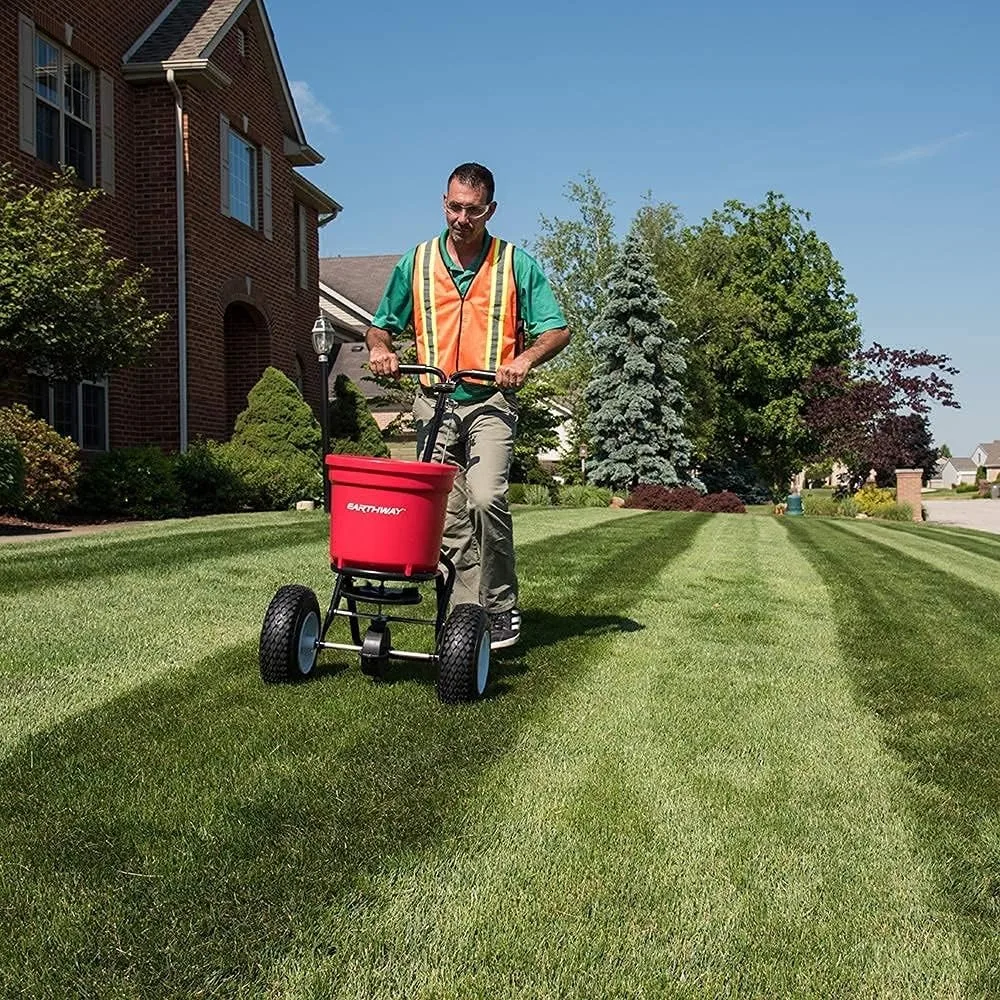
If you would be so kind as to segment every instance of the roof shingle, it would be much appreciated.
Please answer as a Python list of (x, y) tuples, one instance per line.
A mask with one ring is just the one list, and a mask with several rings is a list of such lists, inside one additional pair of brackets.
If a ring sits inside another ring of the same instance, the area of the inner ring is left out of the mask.
[(321, 282), (372, 314), (376, 311), (392, 271), (402, 255), (373, 255), (353, 257), (326, 257), (319, 260), (319, 273)]
[(157, 63), (171, 60), (194, 59), (201, 57), (220, 29), (244, 0), (181, 0), (177, 5), (128, 61), (134, 63)]

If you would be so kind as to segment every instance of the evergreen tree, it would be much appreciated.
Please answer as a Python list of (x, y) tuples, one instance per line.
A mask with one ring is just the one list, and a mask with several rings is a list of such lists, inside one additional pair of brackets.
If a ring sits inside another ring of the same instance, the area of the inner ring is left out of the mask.
[(330, 453), (388, 457), (391, 453), (371, 412), (364, 394), (346, 375), (341, 374), (335, 379), (334, 393), (329, 402)]
[(591, 458), (587, 473), (594, 482), (622, 492), (642, 483), (670, 486), (690, 481), (691, 446), (682, 429), (685, 403), (680, 380), (686, 368), (673, 324), (663, 316), (669, 301), (657, 285), (641, 238), (633, 227), (608, 275), (608, 299), (596, 323), (596, 356), (594, 372), (587, 389)]
[(238, 415), (232, 440), (236, 444), (248, 447), (263, 456), (271, 458), (284, 458), (301, 454), (318, 461), (321, 445), (321, 430), (318, 422), (297, 388), (285, 374), (273, 367), (268, 367), (248, 395), (248, 407)]

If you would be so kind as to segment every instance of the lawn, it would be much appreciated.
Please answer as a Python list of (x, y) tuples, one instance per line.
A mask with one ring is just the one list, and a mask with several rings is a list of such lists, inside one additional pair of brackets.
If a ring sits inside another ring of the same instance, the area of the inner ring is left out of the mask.
[(534, 508), (516, 513), (525, 620), (522, 645), (499, 661), (490, 697), (471, 707), (440, 706), (428, 671), (405, 665), (395, 683), (373, 685), (347, 656), (325, 653), (316, 677), (303, 685), (264, 688), (256, 670), (256, 639), (265, 606), (280, 583), (303, 582), (330, 596), (321, 514), (273, 514), (143, 526), (80, 539), (0, 546), (0, 739), (5, 759), (0, 784), (0, 996), (43, 998), (662, 998), (988, 998), (1000, 995), (1000, 537), (935, 526), (813, 519)]

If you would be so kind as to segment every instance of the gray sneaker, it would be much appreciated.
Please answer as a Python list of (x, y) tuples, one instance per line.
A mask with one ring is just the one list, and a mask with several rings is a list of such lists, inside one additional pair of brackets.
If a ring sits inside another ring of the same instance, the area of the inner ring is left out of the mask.
[(521, 612), (516, 606), (506, 611), (490, 614), (491, 650), (510, 647), (519, 642), (521, 621)]

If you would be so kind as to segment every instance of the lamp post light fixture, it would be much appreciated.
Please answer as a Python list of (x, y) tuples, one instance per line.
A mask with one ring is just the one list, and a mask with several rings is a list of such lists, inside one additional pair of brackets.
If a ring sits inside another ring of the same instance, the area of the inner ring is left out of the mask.
[(334, 345), (334, 326), (322, 313), (316, 320), (312, 329), (312, 343), (320, 364), (321, 378), (320, 418), (322, 438), (322, 448), (321, 471), (324, 487), (324, 512), (330, 513), (330, 484), (325, 462), (329, 449), (329, 357)]

